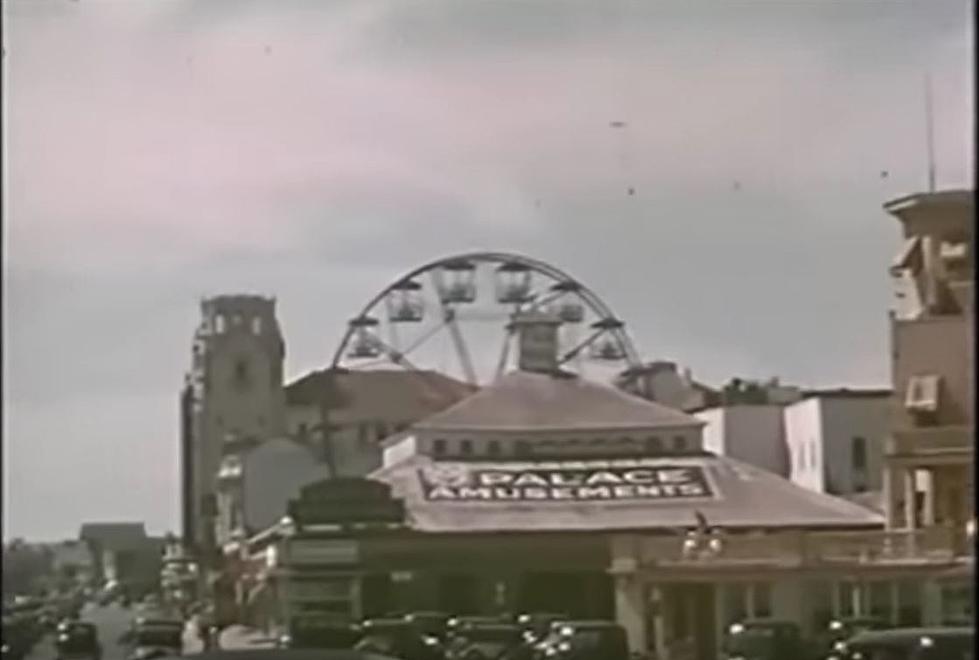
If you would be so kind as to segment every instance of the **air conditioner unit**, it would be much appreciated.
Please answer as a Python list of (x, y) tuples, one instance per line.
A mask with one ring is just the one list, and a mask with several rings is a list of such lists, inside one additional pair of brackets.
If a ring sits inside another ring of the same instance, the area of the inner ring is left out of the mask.
[(918, 413), (936, 413), (938, 409), (941, 375), (916, 375), (909, 379), (905, 397), (905, 407), (908, 411)]

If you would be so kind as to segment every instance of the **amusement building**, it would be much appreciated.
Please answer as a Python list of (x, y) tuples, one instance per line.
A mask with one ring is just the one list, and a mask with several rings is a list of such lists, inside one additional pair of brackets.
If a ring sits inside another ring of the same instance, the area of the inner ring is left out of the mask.
[[(973, 569), (974, 376), (972, 372), (973, 193), (954, 191), (910, 196), (884, 206), (902, 227), (907, 244), (891, 267), (899, 303), (891, 315), (893, 390), (873, 397), (887, 417), (880, 438), (858, 438), (875, 446), (865, 457), (850, 446), (831, 452), (852, 457), (862, 485), (876, 484), (877, 507), (800, 479), (816, 451), (758, 437), (753, 454), (728, 451), (714, 442), (707, 409), (731, 402), (666, 363), (642, 364), (624, 323), (587, 286), (548, 264), (516, 255), (483, 252), (432, 262), (399, 278), (354, 315), (330, 366), (282, 385), (284, 346), (271, 299), (235, 295), (204, 301), (190, 375), (183, 393), (184, 549), (200, 563), (201, 589), (210, 590), (227, 616), (274, 629), (301, 618), (334, 614), (361, 617), (398, 611), (435, 610), (465, 614), (540, 611), (619, 621), (634, 651), (654, 650), (660, 658), (715, 658), (726, 626), (749, 617), (790, 620), (815, 633), (835, 617), (871, 615), (902, 625), (971, 621)], [(840, 482), (829, 459), (820, 470)], [(754, 454), (789, 452), (777, 461)], [(775, 416), (796, 403), (777, 401)], [(448, 350), (456, 374), (442, 363)]]

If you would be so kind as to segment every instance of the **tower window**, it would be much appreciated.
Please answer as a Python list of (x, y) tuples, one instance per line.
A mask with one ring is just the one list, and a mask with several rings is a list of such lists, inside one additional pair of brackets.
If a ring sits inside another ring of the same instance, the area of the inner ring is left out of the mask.
[(244, 390), (251, 386), (251, 375), (249, 361), (245, 357), (240, 357), (235, 361), (234, 366), (233, 378), (235, 387), (240, 390)]
[(251, 323), (251, 327), (253, 334), (258, 335), (262, 335), (262, 319), (256, 316), (252, 318)]
[(223, 314), (216, 314), (214, 321), (214, 326), (216, 334), (222, 334), (225, 330), (225, 318)]

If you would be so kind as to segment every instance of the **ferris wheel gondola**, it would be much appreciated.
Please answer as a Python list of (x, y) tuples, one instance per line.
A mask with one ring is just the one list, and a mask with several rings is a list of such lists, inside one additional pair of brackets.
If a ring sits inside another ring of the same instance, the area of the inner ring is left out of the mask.
[(642, 364), (623, 323), (595, 293), (566, 273), (547, 263), (519, 255), (504, 253), (471, 253), (430, 262), (400, 277), (367, 302), (359, 314), (351, 320), (334, 355), (332, 367), (346, 369), (369, 369), (393, 365), (413, 371), (438, 371), (474, 386), (487, 384), (516, 364), (515, 321), (521, 314), (537, 311), (553, 315), (559, 321), (559, 367), (607, 382), (623, 371)]

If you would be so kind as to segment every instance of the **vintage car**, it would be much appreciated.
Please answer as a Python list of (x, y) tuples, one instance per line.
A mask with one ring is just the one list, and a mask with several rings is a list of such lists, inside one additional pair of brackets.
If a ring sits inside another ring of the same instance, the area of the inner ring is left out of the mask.
[(537, 653), (546, 660), (590, 660), (595, 657), (604, 660), (626, 660), (630, 657), (625, 629), (613, 622), (600, 620), (571, 620), (553, 624), (549, 635), (536, 648)]
[(723, 643), (723, 657), (729, 660), (780, 660), (784, 659), (801, 660), (815, 660), (820, 655), (816, 646), (802, 637), (800, 626), (793, 621), (766, 620), (748, 620), (730, 625)]
[(827, 657), (831, 660), (973, 660), (975, 656), (974, 651), (974, 629), (969, 627), (958, 628), (912, 628), (862, 632), (841, 644)]
[(85, 622), (68, 622), (60, 625), (55, 640), (55, 645), (58, 660), (101, 660), (102, 650), (98, 637), (98, 633), (95, 625)]

